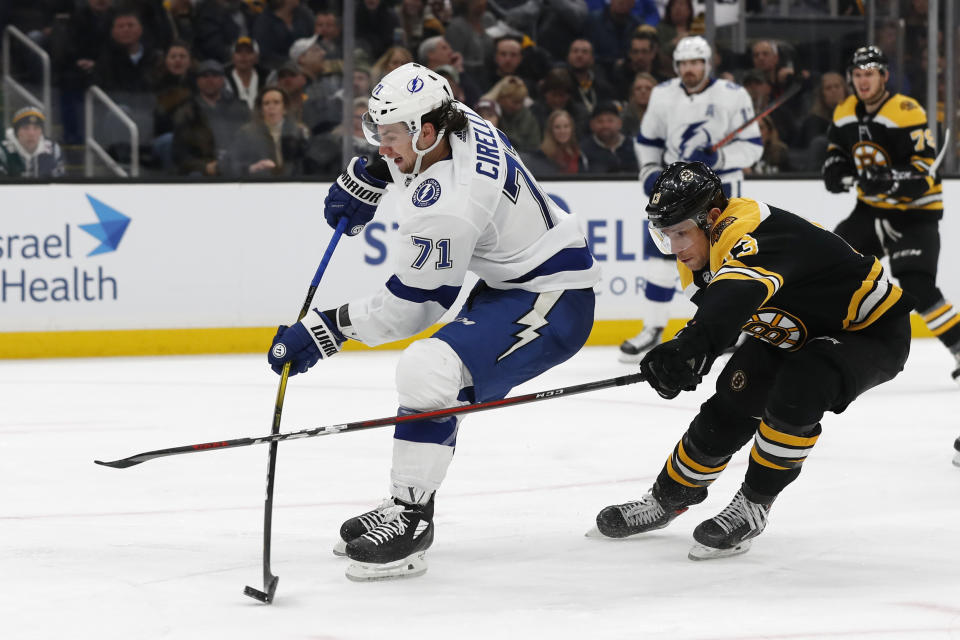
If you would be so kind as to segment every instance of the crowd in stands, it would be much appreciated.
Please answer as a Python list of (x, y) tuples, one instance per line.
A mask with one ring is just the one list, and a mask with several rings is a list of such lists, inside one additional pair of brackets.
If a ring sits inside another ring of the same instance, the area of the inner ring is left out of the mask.
[[(65, 146), (83, 144), (83, 96), (90, 85), (101, 87), (133, 120), (139, 129), (141, 162), (148, 174), (191, 176), (335, 176), (343, 167), (341, 149), (345, 135), (353, 141), (353, 154), (374, 154), (359, 125), (368, 94), (382, 75), (407, 62), (417, 61), (447, 78), (457, 98), (501, 128), (538, 176), (581, 174), (637, 174), (633, 142), (654, 86), (674, 76), (671, 51), (681, 37), (704, 32), (703, 16), (689, 0), (355, 0), (356, 29), (352, 122), (343, 122), (342, 0), (3, 0), (0, 25), (13, 24), (51, 54), (56, 95), (53, 114), (44, 114), (38, 105), (26, 105), (8, 126), (0, 155), (0, 175), (59, 176), (65, 172), (60, 146), (44, 137), (44, 128)], [(745, 86), (758, 112), (798, 82), (806, 89), (760, 122), (765, 152), (751, 172), (819, 171), (832, 110), (850, 92), (841, 68), (827, 69), (820, 58), (805, 56), (792, 43), (753, 39), (745, 56), (715, 45), (714, 74)], [(923, 98), (926, 60), (926, 0), (891, 0), (907, 25), (907, 59), (902, 61), (903, 77), (890, 79), (903, 92)], [(96, 110), (96, 137), (120, 163), (130, 160), (129, 138), (115, 116)], [(880, 21), (877, 42), (893, 58), (897, 33), (895, 23)], [(34, 80), (39, 74), (29, 56), (15, 57), (11, 73)], [(860, 3), (840, 0), (842, 15), (859, 15)], [(780, 1), (750, 0), (747, 7), (760, 13)], [(827, 1), (803, 0), (805, 8), (825, 11)], [(837, 45), (851, 49), (864, 44), (862, 36)], [(47, 154), (53, 159), (37, 162), (36, 154)]]

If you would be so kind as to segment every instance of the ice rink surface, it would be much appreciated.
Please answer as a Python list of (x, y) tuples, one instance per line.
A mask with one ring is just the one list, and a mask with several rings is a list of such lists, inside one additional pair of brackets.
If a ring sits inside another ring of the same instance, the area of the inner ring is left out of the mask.
[[(646, 538), (612, 542), (583, 537), (600, 507), (642, 496), (714, 382), (668, 403), (644, 386), (625, 387), (472, 415), (461, 426), (457, 455), (437, 500), (436, 539), (424, 577), (383, 583), (352, 583), (343, 574), (347, 562), (330, 554), (341, 521), (377, 504), (386, 495), (392, 428), (281, 443), (274, 522), (273, 570), (281, 577), (275, 603), (268, 607), (242, 595), (244, 584), (261, 588), (262, 503), (267, 446), (160, 458), (123, 471), (93, 465), (93, 459), (113, 459), (152, 449), (269, 433), (277, 382), (261, 355), (0, 362), (0, 569), (5, 587), (0, 603), (0, 638), (400, 639), (411, 638), (662, 638), (685, 640), (960, 638), (960, 469), (951, 465), (952, 443), (960, 432), (960, 392), (948, 378), (953, 360), (936, 340), (917, 340), (904, 374), (860, 399), (842, 416), (826, 415), (823, 434), (798, 480), (786, 490), (772, 511), (770, 525), (745, 556), (698, 563), (686, 559), (694, 526), (723, 509), (741, 482), (748, 450), (738, 453), (705, 502)], [(284, 411), (283, 431), (394, 414), (393, 370), (398, 352), (351, 352), (290, 380)], [(635, 369), (616, 363), (614, 348), (587, 348), (574, 359), (513, 392), (527, 392), (618, 376)]]

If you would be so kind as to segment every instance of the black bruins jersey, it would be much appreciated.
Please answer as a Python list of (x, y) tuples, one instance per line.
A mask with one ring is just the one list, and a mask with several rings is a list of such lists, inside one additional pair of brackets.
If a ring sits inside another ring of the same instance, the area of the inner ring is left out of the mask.
[[(792, 213), (751, 199), (734, 198), (710, 230), (710, 265), (695, 273), (678, 261), (683, 290), (699, 308), (694, 321), (706, 329), (715, 348), (722, 349), (736, 334), (737, 329), (785, 350), (798, 350), (811, 338), (841, 331), (856, 331), (868, 327), (893, 308), (902, 297), (902, 290), (887, 280), (879, 259), (857, 253), (840, 237)], [(761, 287), (727, 286), (742, 281), (758, 283)]]
[[(936, 144), (927, 125), (925, 110), (913, 98), (900, 94), (891, 94), (874, 114), (868, 114), (862, 102), (853, 94), (835, 108), (832, 123), (827, 132), (828, 142), (827, 157), (839, 155), (852, 164), (859, 176), (870, 165), (886, 166), (898, 171), (911, 171), (919, 175), (926, 174), (936, 157)], [(909, 210), (929, 212), (940, 217), (943, 211), (942, 188), (939, 178), (927, 177), (920, 179), (899, 181), (893, 192), (866, 196), (858, 186), (858, 200), (871, 207), (892, 212)]]

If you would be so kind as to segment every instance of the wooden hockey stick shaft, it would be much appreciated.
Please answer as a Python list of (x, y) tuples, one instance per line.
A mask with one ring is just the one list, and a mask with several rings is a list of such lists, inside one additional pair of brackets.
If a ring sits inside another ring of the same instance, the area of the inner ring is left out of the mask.
[(160, 457), (247, 446), (266, 443), (273, 445), (282, 440), (308, 438), (347, 432), (353, 432), (396, 424), (433, 419), (552, 399), (637, 383), (644, 380), (642, 374), (637, 373), (618, 377), (495, 400), (399, 416), (395, 415), (386, 417), (318, 427), (283, 433), (273, 433), (267, 436), (219, 441), (170, 448), (146, 452), (113, 461), (94, 461), (99, 465), (123, 469)]
[(771, 113), (782, 105), (802, 90), (802, 83), (798, 82), (789, 87), (778, 99), (771, 103), (763, 110), (729, 133), (716, 143), (709, 147), (709, 151), (713, 152), (725, 146), (734, 140), (739, 133)]

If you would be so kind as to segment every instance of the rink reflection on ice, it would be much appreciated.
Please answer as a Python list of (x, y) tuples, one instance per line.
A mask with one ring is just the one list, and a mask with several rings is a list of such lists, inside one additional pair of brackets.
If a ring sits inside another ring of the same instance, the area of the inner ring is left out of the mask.
[[(693, 527), (725, 506), (743, 478), (747, 449), (737, 455), (705, 501), (648, 538), (608, 542), (583, 537), (600, 507), (642, 495), (712, 385), (668, 403), (639, 385), (472, 415), (462, 425), (456, 458), (437, 502), (437, 537), (425, 577), (388, 583), (356, 584), (344, 579), (345, 562), (329, 553), (342, 520), (376, 504), (386, 494), (391, 428), (280, 444), (274, 523), (273, 572), (281, 577), (274, 605), (264, 606), (241, 594), (244, 584), (259, 585), (265, 446), (156, 459), (125, 471), (95, 466), (93, 458), (117, 458), (150, 449), (268, 433), (277, 381), (260, 355), (0, 362), (0, 567), (7, 589), (0, 603), (0, 638), (433, 638), (450, 637), (743, 639), (766, 638), (960, 638), (960, 469), (951, 465), (953, 439), (960, 433), (960, 392), (949, 380), (952, 359), (934, 340), (918, 340), (904, 374), (824, 422), (824, 432), (799, 481), (787, 489), (771, 513), (770, 525), (745, 556), (705, 563), (686, 560)], [(291, 380), (287, 393), (283, 431), (389, 415), (394, 411), (393, 368), (397, 353), (347, 353)], [(634, 369), (617, 363), (614, 348), (594, 348), (516, 391), (527, 392), (633, 373)]]

